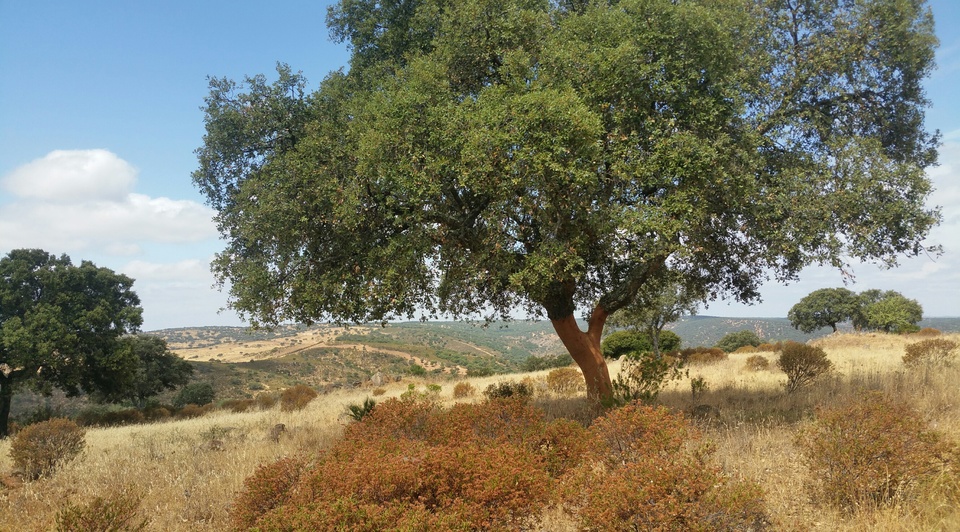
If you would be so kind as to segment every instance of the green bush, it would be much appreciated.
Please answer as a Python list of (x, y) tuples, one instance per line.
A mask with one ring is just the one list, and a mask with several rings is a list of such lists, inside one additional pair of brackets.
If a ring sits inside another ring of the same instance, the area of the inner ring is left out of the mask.
[(15, 466), (23, 472), (25, 478), (32, 480), (51, 473), (62, 464), (72, 459), (82, 451), (85, 445), (85, 431), (73, 421), (62, 418), (56, 418), (31, 425), (19, 431), (10, 444), (9, 452)]
[(186, 385), (181, 388), (173, 400), (173, 405), (177, 408), (181, 408), (189, 404), (203, 406), (212, 403), (216, 395), (212, 384), (205, 382), (194, 382)]
[(376, 401), (369, 397), (364, 400), (363, 404), (351, 404), (347, 406), (347, 415), (352, 419), (356, 421), (360, 421), (374, 410), (376, 405)]
[(572, 364), (572, 360), (569, 354), (561, 354), (553, 356), (531, 356), (526, 359), (523, 364), (523, 370), (527, 372), (534, 372), (549, 369), (567, 367)]
[(607, 406), (621, 406), (637, 401), (648, 403), (654, 401), (658, 396), (661, 389), (667, 381), (681, 378), (683, 374), (679, 360), (671, 357), (657, 357), (649, 353), (634, 353), (625, 355), (620, 372), (612, 382), (613, 392), (613, 404)]
[(819, 409), (813, 422), (796, 434), (796, 442), (814, 479), (809, 487), (816, 497), (832, 505), (847, 509), (895, 502), (907, 496), (915, 484), (941, 471), (953, 449), (940, 434), (929, 430), (922, 414), (900, 399), (877, 392), (869, 392), (861, 396)]
[(115, 496), (108, 498), (98, 496), (88, 503), (81, 505), (68, 505), (58, 512), (56, 518), (58, 532), (98, 532), (102, 531), (117, 532), (137, 532), (145, 530), (149, 523), (149, 518), (139, 518), (138, 513), (141, 498), (127, 493), (121, 493)]
[(314, 399), (319, 395), (313, 388), (305, 385), (296, 385), (283, 391), (280, 396), (281, 410), (285, 412), (300, 410), (304, 408)]
[(696, 445), (700, 435), (683, 418), (662, 407), (650, 407), (635, 403), (612, 411), (597, 420), (590, 429), (593, 442), (585, 459), (565, 486), (566, 501), (576, 511), (584, 530), (641, 530), (678, 531), (762, 530), (768, 525), (760, 488), (752, 483), (734, 481), (723, 474), (720, 468), (710, 462), (712, 451), (708, 445)]
[(952, 364), (956, 357), (957, 353), (957, 343), (950, 340), (939, 338), (934, 338), (910, 344), (905, 347), (905, 354), (902, 359), (905, 365), (909, 367), (915, 367), (923, 365), (944, 366)]
[(802, 387), (810, 384), (821, 376), (830, 372), (833, 366), (827, 358), (826, 352), (821, 348), (795, 342), (787, 342), (783, 347), (777, 363), (778, 367), (787, 374), (788, 379), (785, 385), (787, 392), (791, 393)]
[(760, 345), (761, 341), (755, 332), (750, 330), (743, 330), (726, 334), (715, 346), (728, 353), (735, 351), (739, 348), (747, 345), (755, 347)]
[(533, 396), (533, 389), (527, 383), (510, 381), (501, 381), (488, 386), (484, 392), (484, 396), (490, 400), (494, 399), (515, 398), (527, 399)]
[(586, 385), (583, 375), (580, 370), (570, 367), (553, 369), (546, 377), (547, 386), (550, 391), (559, 395), (567, 395), (576, 394), (585, 391)]

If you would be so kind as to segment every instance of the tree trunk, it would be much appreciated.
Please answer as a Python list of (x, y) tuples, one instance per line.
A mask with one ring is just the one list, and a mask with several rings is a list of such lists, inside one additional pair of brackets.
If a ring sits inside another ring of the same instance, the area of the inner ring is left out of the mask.
[(557, 319), (551, 319), (551, 323), (565, 347), (583, 373), (586, 384), (588, 399), (599, 404), (606, 404), (613, 396), (612, 384), (607, 365), (600, 348), (600, 340), (608, 312), (598, 305), (594, 310), (589, 320), (587, 332), (583, 332), (579, 327), (573, 314)]
[(9, 429), (8, 424), (10, 410), (13, 392), (13, 382), (6, 377), (0, 376), (0, 438), (4, 438), (8, 436)]

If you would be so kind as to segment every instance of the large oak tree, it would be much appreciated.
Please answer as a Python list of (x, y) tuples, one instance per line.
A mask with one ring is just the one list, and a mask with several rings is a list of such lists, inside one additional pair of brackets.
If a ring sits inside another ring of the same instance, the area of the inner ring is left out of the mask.
[(44, 393), (56, 387), (71, 395), (96, 391), (109, 392), (127, 381), (126, 377), (139, 361), (130, 357), (128, 349), (121, 348), (121, 337), (138, 329), (143, 321), (139, 298), (132, 290), (133, 279), (85, 261), (75, 266), (66, 254), (58, 257), (38, 249), (17, 249), (0, 259), (0, 438), (7, 435), (11, 400), (16, 389), (25, 386)]
[[(194, 180), (218, 212), (217, 222), (228, 245), (212, 266), (221, 280), (230, 283), (231, 305), (256, 325), (286, 321), (372, 321), (442, 315), (506, 317), (517, 308), (548, 317), (585, 376), (591, 398), (609, 398), (612, 388), (599, 343), (607, 316), (630, 304), (642, 288), (676, 276), (709, 296), (755, 300), (765, 279), (792, 280), (805, 265), (817, 263), (842, 267), (856, 259), (894, 264), (900, 255), (918, 255), (940, 212), (923, 207), (931, 189), (924, 170), (936, 162), (937, 137), (924, 130), (925, 98), (921, 83), (933, 67), (935, 40), (930, 11), (921, 0), (626, 0), (622, 1), (476, 0), (342, 0), (328, 15), (332, 35), (353, 50), (349, 71), (333, 72), (311, 93), (301, 75), (282, 65), (275, 83), (260, 75), (241, 82), (213, 78), (206, 104), (206, 131)], [(587, 331), (576, 325), (577, 309), (587, 309)]]

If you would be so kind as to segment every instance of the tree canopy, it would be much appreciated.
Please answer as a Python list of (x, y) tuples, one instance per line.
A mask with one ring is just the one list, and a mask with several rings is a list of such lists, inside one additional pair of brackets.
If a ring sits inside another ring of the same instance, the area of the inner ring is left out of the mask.
[(895, 333), (904, 333), (919, 330), (918, 324), (922, 319), (922, 307), (916, 300), (910, 299), (895, 291), (885, 291), (871, 290), (861, 294), (861, 307), (858, 313), (858, 322), (863, 328)]
[[(938, 138), (924, 130), (925, 96), (920, 82), (932, 71), (936, 43), (931, 12), (922, 0), (644, 0), (551, 2), (547, 0), (341, 0), (328, 14), (330, 33), (353, 51), (349, 70), (330, 73), (315, 92), (308, 91), (304, 77), (281, 64), (273, 84), (260, 74), (241, 83), (214, 78), (206, 102), (206, 133), (193, 179), (213, 207), (227, 247), (212, 266), (221, 281), (230, 283), (231, 305), (255, 325), (323, 320), (359, 322), (441, 316), (507, 318), (517, 309), (549, 318), (586, 378), (591, 398), (609, 397), (612, 389), (599, 343), (607, 316), (633, 302), (641, 289), (675, 275), (707, 296), (754, 301), (764, 280), (794, 280), (804, 266), (815, 263), (845, 267), (849, 259), (895, 264), (898, 256), (924, 253), (923, 240), (940, 215), (923, 205), (931, 189), (924, 170), (935, 163)], [(576, 325), (576, 310), (587, 309), (587, 332)]]
[(56, 387), (73, 396), (85, 391), (108, 391), (113, 389), (131, 367), (131, 360), (121, 348), (121, 336), (137, 330), (142, 322), (139, 297), (132, 291), (133, 279), (85, 261), (76, 267), (66, 255), (58, 257), (38, 249), (17, 249), (0, 259), (0, 436), (6, 436), (12, 395), (17, 387), (30, 386), (36, 391), (47, 392)]
[(113, 374), (109, 386), (100, 386), (96, 395), (99, 400), (110, 402), (119, 402), (128, 401), (140, 408), (144, 407), (149, 399), (166, 390), (171, 390), (187, 384), (194, 371), (193, 366), (169, 350), (166, 341), (159, 337), (146, 334), (136, 334), (122, 337), (118, 348), (122, 357), (128, 361), (124, 371)]
[(860, 305), (860, 300), (854, 292), (844, 288), (826, 288), (817, 290), (804, 297), (790, 309), (787, 316), (794, 328), (806, 333), (811, 333), (817, 329), (830, 326), (835, 333), (838, 324), (851, 320), (858, 310)]

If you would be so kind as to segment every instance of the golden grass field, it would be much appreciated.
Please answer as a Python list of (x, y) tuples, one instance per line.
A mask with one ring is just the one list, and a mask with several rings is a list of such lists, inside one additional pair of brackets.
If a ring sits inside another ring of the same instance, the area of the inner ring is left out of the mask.
[[(960, 476), (949, 471), (922, 488), (914, 502), (889, 508), (846, 514), (813, 504), (804, 485), (809, 481), (792, 440), (797, 428), (809, 420), (814, 407), (866, 389), (880, 389), (904, 397), (925, 415), (930, 425), (953, 441), (960, 442), (960, 368), (905, 372), (901, 360), (905, 346), (918, 338), (878, 334), (843, 334), (818, 340), (836, 367), (833, 376), (790, 396), (783, 392), (784, 374), (775, 368), (776, 354), (765, 352), (772, 369), (754, 372), (743, 368), (748, 354), (732, 354), (724, 363), (690, 368), (689, 377), (670, 384), (660, 397), (660, 403), (682, 412), (695, 405), (689, 378), (704, 378), (709, 388), (696, 402), (714, 407), (710, 419), (696, 421), (706, 438), (716, 444), (716, 457), (730, 476), (751, 479), (761, 484), (775, 530), (915, 531), (960, 530)], [(140, 514), (150, 519), (148, 530), (225, 530), (230, 505), (245, 479), (259, 465), (286, 456), (315, 452), (334, 442), (347, 422), (346, 405), (360, 403), (372, 393), (366, 388), (321, 395), (300, 412), (281, 412), (279, 408), (245, 413), (217, 411), (200, 418), (116, 428), (87, 429), (84, 452), (48, 478), (22, 484), (13, 474), (8, 439), (0, 442), (0, 531), (56, 530), (56, 515), (66, 504), (83, 504), (98, 496), (126, 493), (140, 497)], [(588, 409), (583, 398), (553, 398), (545, 392), (535, 399), (550, 416), (584, 418)], [(548, 372), (468, 379), (479, 390), (496, 381), (529, 378), (541, 383)], [(544, 514), (541, 530), (558, 531), (577, 529), (561, 515)], [(380, 400), (403, 393), (412, 380), (389, 384)], [(442, 400), (452, 402), (453, 381), (439, 381)], [(284, 423), (288, 429), (276, 443), (267, 436), (276, 423)], [(212, 440), (222, 441), (222, 450), (210, 445)], [(960, 334), (945, 336), (960, 343)], [(619, 369), (618, 363), (611, 363), (611, 373)]]

